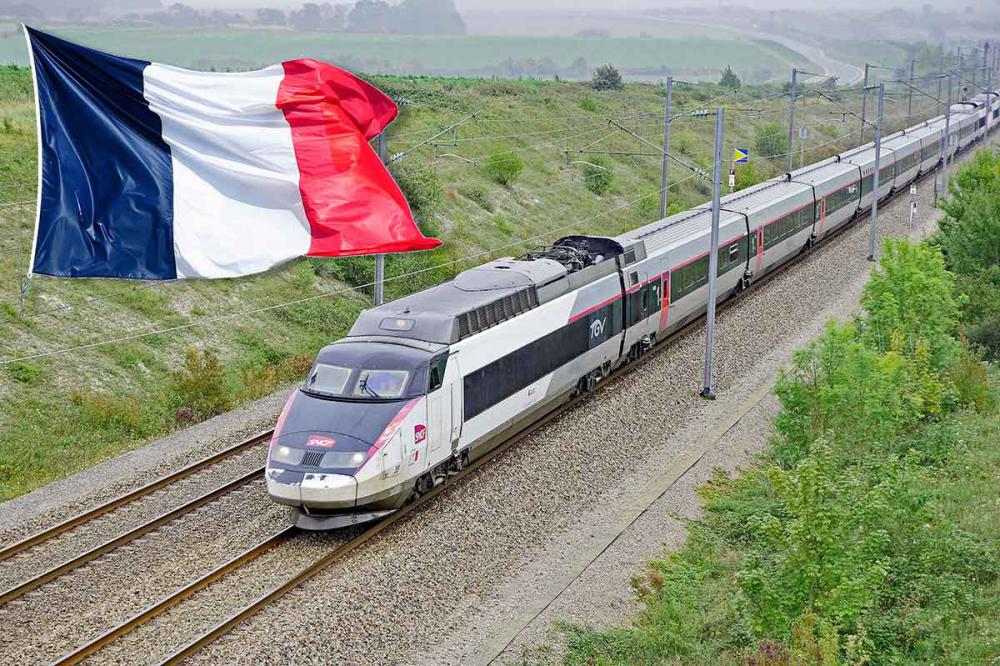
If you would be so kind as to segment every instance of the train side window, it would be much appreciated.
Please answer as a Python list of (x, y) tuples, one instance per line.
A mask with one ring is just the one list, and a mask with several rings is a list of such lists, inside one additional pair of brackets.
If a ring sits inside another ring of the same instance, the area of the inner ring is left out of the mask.
[(447, 362), (447, 356), (441, 356), (432, 360), (430, 364), (429, 381), (428, 392), (434, 391), (442, 386)]
[(629, 275), (630, 282), (630, 286), (634, 286), (639, 283), (638, 282), (638, 273), (636, 272), (631, 272)]
[(740, 243), (736, 242), (731, 245), (729, 249), (729, 256), (728, 260), (730, 263), (738, 261), (739, 255)]

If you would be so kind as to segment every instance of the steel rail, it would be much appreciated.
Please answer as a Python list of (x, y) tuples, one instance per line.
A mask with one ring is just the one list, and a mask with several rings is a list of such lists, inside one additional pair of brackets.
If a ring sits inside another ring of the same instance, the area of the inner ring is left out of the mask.
[(68, 666), (79, 663), (120, 637), (129, 633), (178, 604), (190, 596), (267, 552), (289, 541), (297, 530), (294, 526), (289, 526), (273, 535), (192, 582), (181, 587), (113, 628), (53, 662), (53, 666)]
[(121, 495), (98, 506), (76, 515), (53, 526), (39, 531), (19, 541), (0, 549), (0, 561), (5, 560), (23, 551), (46, 541), (66, 531), (76, 527), (152, 493), (234, 455), (265, 441), (270, 437), (273, 430), (267, 430), (214, 454), (208, 456), (185, 467), (151, 482), (139, 488)]
[(28, 592), (69, 572), (182, 516), (230, 492), (256, 478), (262, 478), (265, 467), (260, 466), (238, 478), (228, 482), (166, 513), (162, 514), (67, 561), (1, 593), (0, 594), (0, 606), (20, 597)]

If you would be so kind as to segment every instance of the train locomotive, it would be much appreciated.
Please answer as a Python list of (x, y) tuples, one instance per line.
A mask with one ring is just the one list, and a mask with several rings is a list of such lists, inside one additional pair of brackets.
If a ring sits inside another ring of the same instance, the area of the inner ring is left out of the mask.
[[(312, 530), (331, 529), (382, 518), (461, 471), (466, 465), (576, 393), (590, 391), (617, 369), (706, 311), (711, 212), (707, 204), (614, 237), (570, 236), (518, 258), (502, 258), (465, 271), (452, 280), (361, 313), (348, 335), (321, 350), (303, 384), (292, 393), (276, 425), (267, 457), (266, 480), (270, 498), (292, 508), (295, 525)], [(876, 149), (873, 142), (721, 199), (717, 290), (720, 301), (749, 288), (754, 281), (869, 209), (875, 197), (884, 198), (940, 165), (944, 157), (968, 146), (1000, 123), (1000, 93), (990, 93), (953, 106), (948, 138), (943, 115), (882, 139), (878, 193), (872, 193)]]

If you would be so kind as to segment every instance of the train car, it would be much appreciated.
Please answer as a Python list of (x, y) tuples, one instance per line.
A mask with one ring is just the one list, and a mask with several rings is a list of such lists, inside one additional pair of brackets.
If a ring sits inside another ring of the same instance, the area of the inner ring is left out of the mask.
[(756, 187), (729, 195), (721, 200), (722, 209), (744, 215), (751, 236), (755, 236), (756, 250), (752, 263), (753, 276), (760, 276), (772, 270), (800, 252), (809, 245), (813, 236), (816, 220), (816, 203), (811, 186), (782, 178), (763, 183)]
[(856, 165), (843, 162), (835, 157), (790, 173), (788, 177), (791, 181), (807, 185), (812, 188), (816, 204), (816, 223), (812, 240), (818, 240), (846, 223), (857, 214), (860, 202), (860, 168)]
[(909, 129), (890, 136), (883, 143), (883, 150), (889, 149), (894, 158), (894, 176), (893, 189), (898, 191), (906, 187), (918, 177), (921, 165), (921, 142), (920, 137), (909, 133)]
[(958, 126), (957, 150), (963, 149), (975, 141), (977, 137), (977, 129), (979, 118), (979, 113), (976, 105), (971, 102), (963, 102), (951, 105), (951, 123)]
[[(672, 216), (625, 233), (615, 239), (621, 243), (642, 243), (646, 254), (646, 274), (659, 271), (662, 276), (662, 300), (655, 332), (660, 337), (674, 331), (703, 313), (707, 307), (708, 293), (708, 255), (711, 225), (711, 212), (709, 208), (699, 208)], [(751, 261), (756, 252), (756, 236), (750, 237), (747, 221), (743, 215), (723, 209), (720, 213), (720, 238), (717, 292), (719, 301), (749, 284)], [(642, 332), (648, 336), (652, 332), (648, 328)]]
[(919, 139), (920, 143), (920, 156), (919, 175), (927, 173), (936, 167), (940, 160), (943, 150), (943, 126), (938, 126), (937, 119), (933, 119), (907, 131), (912, 137)]
[[(839, 157), (842, 163), (854, 164), (860, 168), (861, 176), (860, 209), (867, 210), (871, 208), (873, 199), (872, 192), (873, 185), (876, 149), (872, 144), (842, 153)], [(892, 150), (883, 149), (879, 156), (879, 201), (889, 195), (893, 188), (894, 180), (894, 159)]]

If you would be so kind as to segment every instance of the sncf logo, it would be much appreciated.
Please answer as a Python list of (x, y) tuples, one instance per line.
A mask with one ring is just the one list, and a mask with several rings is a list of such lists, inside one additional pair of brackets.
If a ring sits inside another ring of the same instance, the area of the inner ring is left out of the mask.
[(598, 320), (596, 318), (590, 325), (590, 329), (592, 338), (597, 339), (601, 338), (604, 334), (605, 329), (606, 325), (606, 317)]
[(310, 436), (307, 441), (307, 446), (325, 448), (330, 448), (336, 446), (336, 441), (333, 437), (314, 436)]
[(414, 438), (415, 444), (419, 444), (425, 440), (427, 436), (427, 428), (423, 425), (416, 425), (414, 428)]

